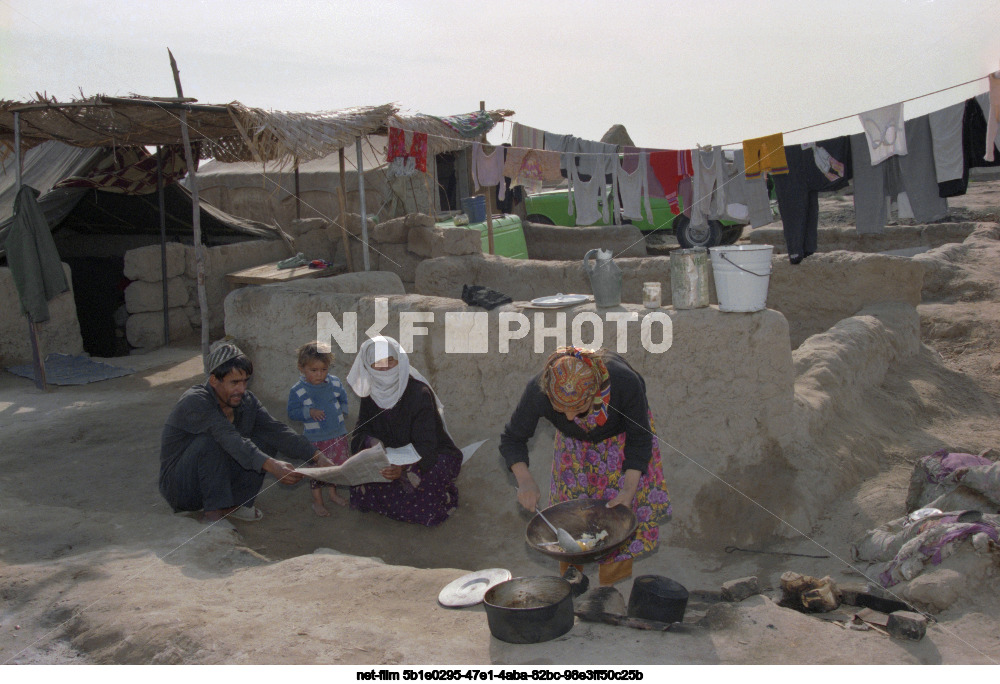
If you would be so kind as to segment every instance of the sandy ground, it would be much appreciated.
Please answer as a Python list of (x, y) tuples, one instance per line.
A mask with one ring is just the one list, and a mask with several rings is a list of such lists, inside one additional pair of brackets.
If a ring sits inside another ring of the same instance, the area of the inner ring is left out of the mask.
[[(542, 644), (515, 646), (491, 639), (482, 606), (448, 611), (435, 602), (441, 587), (469, 570), (504, 566), (517, 575), (554, 574), (553, 562), (527, 550), (521, 540), (496, 534), (525, 524), (503, 482), (496, 484), (498, 504), (466, 502), (451, 521), (433, 531), (339, 509), (327, 520), (312, 515), (306, 486), (285, 487), (268, 480), (258, 502), (266, 516), (262, 522), (207, 525), (171, 513), (156, 491), (159, 434), (163, 419), (182, 391), (202, 379), (196, 347), (178, 347), (109, 362), (135, 368), (133, 376), (41, 393), (28, 381), (0, 372), (0, 663), (464, 664), (1000, 663), (1000, 601), (996, 595), (997, 569), (960, 555), (947, 560), (937, 570), (968, 578), (921, 642), (896, 641), (872, 632), (857, 632), (776, 605), (778, 576), (787, 569), (848, 583), (865, 581), (847, 560), (849, 544), (869, 529), (901, 515), (914, 459), (942, 447), (975, 452), (1000, 447), (1000, 246), (960, 255), (961, 287), (942, 291), (919, 307), (926, 347), (920, 355), (892, 368), (883, 385), (848, 411), (831, 432), (876, 443), (882, 448), (875, 475), (846, 492), (813, 529), (789, 539), (761, 545), (758, 550), (828, 556), (819, 558), (726, 551), (709, 539), (691, 548), (667, 546), (636, 564), (636, 574), (666, 574), (692, 589), (716, 591), (727, 580), (756, 574), (766, 592), (737, 604), (691, 604), (688, 620), (706, 619), (684, 633), (652, 633), (579, 621), (566, 636)], [(1000, 182), (982, 182), (951, 203), (962, 220), (997, 220), (1000, 215)], [(821, 227), (848, 223), (849, 198), (823, 199)], [(618, 586), (627, 599), (630, 581)]]

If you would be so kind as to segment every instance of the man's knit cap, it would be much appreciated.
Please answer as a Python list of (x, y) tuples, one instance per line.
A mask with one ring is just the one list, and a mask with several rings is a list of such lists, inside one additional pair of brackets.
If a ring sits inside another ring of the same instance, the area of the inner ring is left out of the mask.
[(233, 342), (221, 341), (213, 345), (208, 358), (208, 373), (212, 373), (216, 369), (225, 363), (237, 357), (245, 355)]

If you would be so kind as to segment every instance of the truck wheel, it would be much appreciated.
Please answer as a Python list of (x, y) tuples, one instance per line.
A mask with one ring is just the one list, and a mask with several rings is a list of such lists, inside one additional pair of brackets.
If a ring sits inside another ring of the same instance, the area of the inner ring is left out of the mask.
[(726, 226), (722, 231), (721, 240), (720, 245), (731, 245), (736, 243), (742, 236), (745, 226), (741, 225)]
[(555, 225), (553, 221), (546, 216), (542, 215), (531, 214), (526, 216), (526, 222), (544, 225)]
[(674, 223), (676, 239), (683, 248), (703, 247), (708, 248), (721, 244), (722, 225), (718, 221), (710, 220), (700, 226), (692, 227), (690, 219), (682, 214), (675, 219)]

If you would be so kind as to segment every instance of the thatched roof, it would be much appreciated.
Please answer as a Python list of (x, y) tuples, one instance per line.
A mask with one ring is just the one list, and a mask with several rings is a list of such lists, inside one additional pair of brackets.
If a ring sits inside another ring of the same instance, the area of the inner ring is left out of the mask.
[[(423, 132), (428, 134), (428, 154), (435, 154), (460, 149), (469, 145), (474, 141), (462, 136), (438, 118), (424, 114), (395, 114), (386, 121), (386, 127), (378, 132), (385, 135), (389, 126), (400, 128), (410, 131)], [(496, 123), (502, 122), (507, 118), (515, 114), (512, 110), (502, 109), (498, 110), (489, 110), (485, 113)]]
[[(427, 115), (397, 116), (398, 108), (393, 104), (311, 113), (272, 111), (248, 107), (238, 102), (221, 105), (195, 104), (191, 99), (139, 97), (121, 98), (99, 95), (62, 104), (42, 95), (34, 102), (0, 101), (0, 156), (5, 157), (14, 150), (14, 112), (20, 113), (22, 152), (51, 139), (80, 147), (109, 147), (125, 145), (173, 145), (182, 143), (180, 112), (187, 112), (190, 140), (199, 147), (198, 156), (228, 162), (242, 161), (275, 162), (281, 167), (295, 160), (307, 161), (323, 157), (353, 143), (355, 139), (393, 126), (429, 133), (428, 151), (432, 154), (463, 147), (471, 143), (438, 119)], [(514, 113), (509, 110), (493, 110), (487, 113), (497, 123)]]

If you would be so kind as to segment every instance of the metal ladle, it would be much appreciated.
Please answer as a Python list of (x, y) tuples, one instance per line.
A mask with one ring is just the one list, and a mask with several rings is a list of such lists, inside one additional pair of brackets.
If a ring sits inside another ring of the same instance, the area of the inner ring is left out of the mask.
[(585, 550), (567, 531), (562, 528), (557, 528), (550, 523), (536, 505), (535, 510), (540, 518), (553, 532), (556, 536), (558, 544), (565, 552), (572, 553), (578, 553)]

